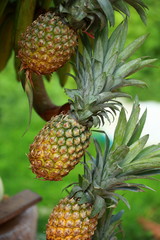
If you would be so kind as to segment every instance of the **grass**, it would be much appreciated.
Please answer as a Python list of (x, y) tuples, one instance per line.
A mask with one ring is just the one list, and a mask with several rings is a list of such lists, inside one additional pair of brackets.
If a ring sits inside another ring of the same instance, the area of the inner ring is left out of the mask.
[[(1, 136), (0, 143), (1, 147), (0, 158), (0, 175), (4, 181), (5, 189), (5, 193), (9, 195), (13, 195), (25, 189), (29, 189), (41, 195), (43, 199), (38, 205), (39, 215), (38, 227), (39, 239), (44, 239), (45, 229), (48, 217), (53, 207), (57, 204), (60, 199), (66, 195), (66, 192), (62, 191), (62, 189), (71, 183), (77, 181), (78, 174), (83, 172), (82, 164), (78, 164), (74, 170), (60, 182), (52, 182), (37, 180), (29, 168), (29, 162), (26, 155), (28, 151), (29, 146), (32, 142), (34, 137), (42, 127), (44, 125), (44, 121), (39, 118), (35, 112), (33, 112), (31, 125), (28, 132), (23, 136), (22, 136), (27, 126), (29, 114), (28, 104), (26, 96), (23, 91), (20, 83), (16, 82), (15, 75), (13, 67), (12, 59), (3, 72), (0, 73), (0, 130)], [(159, 204), (160, 192), (155, 192), (147, 191), (143, 193), (127, 193), (125, 194), (131, 205), (131, 210), (126, 208), (123, 203), (119, 203), (119, 209), (125, 209), (125, 213), (123, 219), (123, 226), (126, 240), (136, 240), (134, 239), (148, 240), (152, 239), (151, 234), (144, 232), (136, 220), (141, 216), (158, 221), (160, 221), (160, 214), (157, 210), (159, 209)], [(60, 104), (66, 101), (67, 99), (59, 85), (57, 78), (54, 76), (51, 83), (47, 83), (47, 88), (52, 99), (58, 99), (56, 103)], [(159, 190), (159, 183), (147, 180), (145, 180), (145, 183), (157, 190)], [(91, 153), (93, 145), (91, 145), (90, 149)], [(72, 85), (71, 79), (70, 84)]]

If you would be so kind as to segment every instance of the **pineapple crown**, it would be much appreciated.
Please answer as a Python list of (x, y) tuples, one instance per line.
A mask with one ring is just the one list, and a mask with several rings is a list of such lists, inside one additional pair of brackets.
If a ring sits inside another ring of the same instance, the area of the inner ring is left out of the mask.
[(114, 27), (115, 21), (114, 10), (119, 12), (123, 15), (130, 16), (130, 12), (128, 6), (129, 5), (133, 7), (137, 12), (140, 16), (142, 20), (145, 24), (146, 18), (145, 11), (147, 7), (142, 0), (80, 0), (82, 1), (76, 0), (62, 0), (59, 7), (59, 12), (60, 12), (66, 15), (68, 21), (69, 21), (70, 25), (76, 28), (88, 29), (94, 31), (100, 28), (101, 26), (101, 30), (106, 24), (107, 19), (112, 27), (113, 25)]
[[(95, 234), (103, 234), (101, 235), (96, 235), (100, 237), (95, 239), (111, 239), (106, 234), (104, 238), (104, 233), (109, 234), (113, 233), (115, 228), (119, 224), (122, 213), (121, 211), (117, 216), (112, 214), (114, 209), (120, 199), (130, 208), (128, 201), (121, 195), (116, 192), (118, 190), (127, 190), (137, 192), (143, 191), (143, 189), (152, 189), (145, 185), (137, 183), (128, 183), (127, 180), (149, 178), (150, 175), (159, 174), (160, 172), (160, 144), (145, 147), (149, 136), (147, 135), (140, 137), (146, 120), (146, 110), (139, 119), (140, 111), (138, 100), (137, 98), (134, 104), (128, 121), (126, 120), (126, 116), (124, 108), (122, 108), (119, 117), (115, 132), (112, 146), (110, 146), (110, 142), (106, 134), (105, 150), (103, 152), (99, 144), (96, 140), (94, 141), (96, 150), (96, 157), (94, 157), (88, 153), (90, 160), (88, 163), (84, 162), (84, 175), (79, 177), (79, 183), (74, 186), (70, 194), (70, 197), (74, 197), (79, 199), (79, 204), (90, 202), (93, 206), (93, 210), (90, 217), (93, 217), (99, 214), (100, 221), (104, 221), (103, 220), (107, 210), (109, 212), (107, 222), (99, 225), (105, 226), (105, 231), (100, 230)], [(115, 222), (112, 226), (111, 222)], [(107, 208), (111, 205), (110, 209)]]
[(69, 101), (71, 105), (71, 113), (81, 123), (90, 127), (92, 126), (96, 126), (102, 122), (104, 122), (104, 118), (106, 118), (110, 121), (109, 115), (115, 115), (121, 103), (114, 99), (118, 97), (129, 97), (128, 94), (118, 91), (118, 89), (127, 86), (145, 86), (144, 82), (133, 78), (129, 78), (129, 76), (155, 61), (155, 59), (148, 59), (143, 57), (128, 61), (128, 59), (143, 43), (147, 37), (147, 35), (143, 35), (124, 48), (127, 34), (127, 20), (125, 20), (114, 30), (110, 37), (108, 37), (108, 30), (106, 26), (101, 32), (96, 32), (96, 37), (92, 47), (92, 44), (87, 36), (82, 36), (83, 48), (83, 55), (77, 49), (76, 60), (73, 64), (76, 74), (75, 76), (70, 74), (75, 80), (78, 88), (74, 90), (67, 89), (65, 90), (67, 94), (71, 99)]

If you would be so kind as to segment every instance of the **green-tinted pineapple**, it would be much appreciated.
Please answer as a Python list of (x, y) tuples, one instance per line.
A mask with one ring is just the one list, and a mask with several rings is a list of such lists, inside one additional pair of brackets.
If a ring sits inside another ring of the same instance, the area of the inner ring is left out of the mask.
[[(77, 85), (77, 89), (73, 90), (66, 89), (66, 92), (71, 99), (69, 100), (70, 106), (70, 110), (66, 116), (62, 114), (58, 117), (52, 117), (51, 119), (37, 136), (30, 148), (29, 159), (30, 159), (32, 171), (36, 173), (37, 177), (41, 177), (47, 180), (59, 180), (64, 176), (78, 163), (89, 143), (90, 130), (93, 126), (95, 127), (104, 122), (105, 117), (110, 121), (110, 116), (114, 117), (119, 106), (121, 106), (120, 102), (115, 98), (120, 97), (125, 97), (129, 95), (116, 90), (125, 86), (134, 85), (144, 85), (144, 83), (135, 79), (130, 78), (128, 76), (154, 61), (153, 59), (149, 59), (140, 58), (126, 62), (126, 61), (133, 53), (145, 40), (146, 36), (141, 37), (124, 49), (124, 41), (127, 29), (127, 23), (123, 22), (112, 34), (108, 39), (106, 29), (101, 32), (95, 42), (94, 51), (92, 48), (87, 37), (84, 39), (85, 45), (82, 56), (80, 52), (77, 52), (77, 55), (75, 67), (76, 75), (72, 77), (76, 80)], [(57, 137), (57, 131), (63, 133), (65, 132), (64, 125), (60, 123), (66, 119), (66, 125), (68, 123), (70, 133), (71, 146), (68, 145), (68, 136), (63, 135), (63, 140), (60, 144)], [(67, 156), (64, 161), (63, 155)], [(74, 130), (76, 127), (76, 136)], [(50, 150), (54, 147), (54, 151)], [(70, 147), (72, 150), (70, 154)], [(56, 128), (60, 125), (59, 129)], [(61, 150), (64, 149), (65, 153)]]
[(66, 197), (60, 201), (58, 205), (56, 205), (51, 214), (48, 221), (46, 233), (46, 239), (49, 240), (63, 240), (61, 239), (68, 240), (70, 239), (75, 240), (90, 240), (92, 236), (93, 235), (97, 225), (97, 216), (90, 218), (90, 217), (92, 210), (92, 205), (88, 203), (80, 204), (78, 204), (78, 200), (73, 198)]

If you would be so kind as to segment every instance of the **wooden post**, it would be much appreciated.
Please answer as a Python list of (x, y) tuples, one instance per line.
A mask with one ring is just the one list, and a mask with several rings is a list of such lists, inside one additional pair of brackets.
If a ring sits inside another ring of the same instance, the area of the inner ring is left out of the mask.
[(38, 217), (37, 208), (35, 204), (41, 200), (41, 197), (35, 193), (34, 193), (29, 190), (26, 190), (14, 196), (4, 200), (0, 203), (0, 240), (36, 240), (37, 225), (37, 221)]

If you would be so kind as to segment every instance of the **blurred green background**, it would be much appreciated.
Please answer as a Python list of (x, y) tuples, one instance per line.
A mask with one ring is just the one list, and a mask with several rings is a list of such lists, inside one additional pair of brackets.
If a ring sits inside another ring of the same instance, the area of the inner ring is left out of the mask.
[[(27, 126), (29, 115), (28, 101), (20, 83), (16, 81), (13, 63), (13, 58), (11, 58), (6, 68), (0, 74), (0, 156), (0, 175), (3, 180), (5, 188), (5, 193), (9, 195), (13, 195), (25, 189), (29, 189), (41, 195), (43, 199), (38, 205), (39, 214), (38, 229), (39, 239), (46, 239), (44, 237), (47, 220), (54, 205), (58, 203), (59, 200), (67, 194), (62, 189), (71, 183), (77, 181), (77, 174), (84, 172), (81, 163), (67, 176), (61, 182), (52, 182), (37, 180), (29, 168), (29, 162), (26, 155), (28, 151), (29, 146), (32, 142), (34, 137), (43, 126), (45, 122), (33, 111), (31, 124), (28, 132), (22, 136)], [(136, 88), (128, 88), (125, 90), (133, 95), (138, 95), (141, 101), (149, 100), (160, 101), (160, 70), (159, 66), (160, 48), (159, 34), (160, 26), (160, 14), (159, 1), (155, 0), (147, 0), (146, 2), (149, 6), (147, 27), (142, 23), (135, 11), (131, 11), (131, 18), (129, 22), (129, 26), (128, 43), (143, 34), (150, 33), (149, 37), (142, 48), (136, 54), (136, 56), (150, 56), (157, 59), (156, 67), (145, 69), (137, 74), (138, 78), (146, 81), (148, 88), (140, 89)], [(156, 190), (156, 192), (147, 191), (143, 193), (124, 193), (131, 205), (131, 210), (127, 209), (122, 202), (119, 205), (119, 209), (125, 208), (125, 212), (123, 218), (124, 240), (138, 240), (136, 239), (146, 240), (153, 239), (151, 233), (144, 231), (137, 221), (140, 216), (160, 223), (160, 183), (157, 181), (146, 180), (140, 182), (145, 183)], [(57, 105), (65, 103), (68, 100), (59, 84), (56, 74), (53, 74), (52, 79), (50, 83), (46, 82), (46, 87), (51, 97)], [(73, 80), (70, 78), (65, 87), (70, 88), (74, 85)], [(117, 24), (120, 19), (117, 16)], [(92, 144), (89, 151), (92, 151)]]

